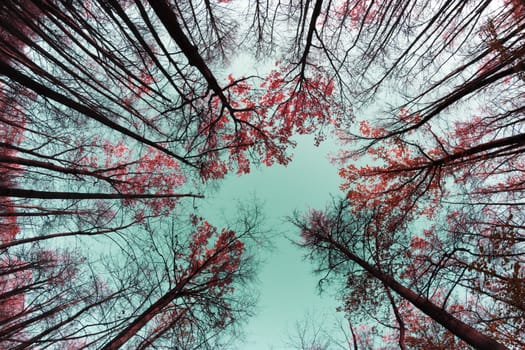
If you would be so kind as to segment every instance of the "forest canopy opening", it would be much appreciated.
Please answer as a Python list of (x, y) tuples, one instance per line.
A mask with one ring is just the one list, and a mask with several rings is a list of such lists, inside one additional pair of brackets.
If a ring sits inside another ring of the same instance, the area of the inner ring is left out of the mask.
[[(263, 212), (255, 205), (229, 220), (233, 225), (217, 227), (199, 211), (199, 204), (227, 175), (245, 176), (255, 168), (290, 164), (297, 135), (310, 135), (316, 144), (337, 142), (340, 151), (331, 158), (340, 168), (342, 198), (324, 210), (312, 210), (291, 220), (302, 232), (297, 242), (318, 267), (322, 285), (336, 286), (348, 328), (346, 348), (432, 348), (519, 349), (525, 347), (525, 229), (524, 198), (525, 4), (524, 0), (258, 1), (90, 0), (86, 1), (24, 0), (0, 3), (0, 347), (14, 349), (34, 348), (73, 349), (162, 348), (199, 349), (232, 347), (254, 310), (258, 254), (271, 238), (261, 232)], [(243, 54), (256, 64), (237, 77), (230, 62)], [(298, 344), (301, 349), (317, 349), (330, 341)]]

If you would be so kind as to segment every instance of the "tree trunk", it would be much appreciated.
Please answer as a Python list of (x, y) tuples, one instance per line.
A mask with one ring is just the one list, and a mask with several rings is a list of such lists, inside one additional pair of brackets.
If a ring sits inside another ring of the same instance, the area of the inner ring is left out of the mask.
[(133, 194), (111, 193), (88, 193), (68, 192), (46, 191), (41, 191), (22, 189), (17, 189), (0, 186), (0, 197), (15, 197), (22, 198), (45, 199), (83, 200), (84, 199), (144, 199), (167, 198), (192, 197), (195, 198), (203, 198), (203, 195), (193, 194)]
[(338, 242), (334, 241), (331, 237), (324, 236), (323, 238), (329, 243), (333, 245), (349, 259), (359, 265), (376, 278), (383, 282), (383, 284), (394, 291), (403, 298), (407, 300), (420, 310), (461, 339), (475, 348), (481, 350), (509, 350), (506, 346), (485, 335), (458, 319), (454, 317), (449, 313), (436, 305), (428, 299), (403, 286), (389, 275), (376, 268), (354, 254), (346, 247)]
[(131, 323), (114, 338), (101, 349), (103, 350), (118, 350), (156, 315), (174, 300), (182, 296), (181, 288), (185, 283), (185, 281), (180, 281), (183, 283), (178, 283), (175, 287), (162, 296)]

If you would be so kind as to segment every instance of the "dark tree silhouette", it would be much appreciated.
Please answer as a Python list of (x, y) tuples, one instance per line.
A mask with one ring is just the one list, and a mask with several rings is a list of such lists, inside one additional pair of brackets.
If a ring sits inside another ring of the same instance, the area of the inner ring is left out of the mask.
[[(235, 322), (250, 313), (251, 300), (242, 296), (243, 286), (252, 273), (244, 243), (254, 226), (239, 233), (228, 230), (218, 231), (204, 220), (196, 219), (194, 230), (170, 227), (154, 219), (176, 213), (185, 197), (200, 198), (193, 188), (199, 181), (223, 177), (228, 171), (248, 172), (250, 159), (266, 158), (268, 163), (287, 161), (286, 148), (292, 142), (278, 134), (282, 126), (267, 123), (264, 110), (247, 103), (249, 98), (266, 99), (267, 91), (250, 91), (252, 81), (260, 82), (261, 78), (218, 79), (208, 65), (224, 57), (233, 44), (235, 22), (223, 16), (219, 5), (206, 4), (196, 13), (193, 4), (171, 5), (157, 16), (149, 3), (112, 1), (66, 2), (38, 0), (0, 3), (0, 106), (0, 170), (2, 175), (0, 190), (2, 305), (1, 346), (12, 348), (46, 346), (58, 348), (146, 346), (177, 341), (175, 347), (206, 346), (223, 339), (224, 330), (235, 329)], [(73, 245), (113, 248), (112, 256), (122, 257), (111, 265), (100, 262), (105, 253), (81, 256), (88, 251), (74, 252)], [(132, 253), (144, 249), (138, 244), (155, 244), (155, 235), (172, 238), (164, 247), (131, 259)], [(162, 26), (163, 14), (182, 19), (172, 42), (169, 38), (172, 28)], [(153, 280), (144, 272), (153, 270), (161, 260), (168, 269)], [(125, 260), (127, 272), (119, 277), (114, 268)], [(121, 316), (114, 306), (122, 304), (129, 313)], [(186, 57), (192, 65), (195, 56), (199, 65), (194, 67), (183, 62)]]
[[(346, 280), (343, 292), (347, 309), (350, 313), (366, 304), (376, 308), (384, 307), (384, 301), (390, 301), (399, 329), (400, 343), (405, 344), (405, 327), (402, 314), (393, 295), (412, 305), (468, 344), (477, 349), (508, 349), (492, 337), (477, 330), (453, 314), (453, 306), (440, 305), (436, 291), (430, 297), (403, 285), (400, 279), (408, 277), (400, 273), (409, 261), (403, 261), (401, 251), (403, 242), (400, 234), (392, 239), (392, 233), (384, 234), (369, 216), (354, 216), (349, 213), (348, 204), (340, 203), (331, 212), (323, 213), (315, 210), (305, 219), (295, 219), (294, 223), (301, 229), (302, 240), (300, 244), (311, 251), (310, 257), (319, 264), (318, 272), (325, 274), (325, 280), (330, 274), (342, 275)], [(410, 284), (418, 283), (418, 280), (405, 279)], [(520, 342), (518, 333), (515, 342)]]
[(94, 264), (88, 259), (66, 252), (45, 250), (35, 245), (25, 246), (27, 250), (4, 254), (0, 298), (7, 307), (3, 308), (0, 323), (0, 344), (18, 349), (39, 345), (60, 348), (84, 346), (96, 348), (116, 349), (125, 346), (135, 348), (172, 343), (181, 348), (201, 347), (206, 348), (227, 340), (226, 330), (235, 330), (235, 324), (250, 314), (253, 301), (249, 284), (253, 276), (254, 267), (250, 250), (257, 233), (257, 213), (252, 211), (252, 217), (244, 220), (235, 232), (230, 229), (219, 230), (203, 219), (191, 216), (188, 224), (176, 218), (161, 222), (145, 219), (142, 234), (137, 228), (115, 239), (111, 252), (103, 264)]
[[(495, 340), (510, 347), (523, 348), (523, 306), (518, 295), (523, 295), (523, 183), (523, 99), (524, 5), (522, 1), (445, 1), (441, 2), (415, 1), (392, 2), (358, 1), (335, 5), (331, 2), (310, 2), (296, 12), (302, 20), (297, 33), (306, 33), (307, 18), (315, 19), (313, 49), (325, 59), (318, 60), (335, 80), (336, 93), (352, 102), (354, 108), (374, 104), (371, 116), (358, 109), (346, 129), (338, 129), (338, 136), (343, 142), (343, 150), (333, 159), (341, 164), (342, 188), (347, 198), (346, 215), (367, 222), (335, 239), (356, 255), (426, 300), (431, 300), (444, 310), (461, 309), (462, 320), (482, 330)], [(381, 290), (380, 312), (376, 312), (377, 321), (390, 324), (394, 320), (400, 340), (417, 318), (412, 315), (409, 323), (402, 317), (406, 312), (389, 292), (389, 287), (362, 274), (347, 283), (346, 295), (356, 303), (348, 311), (357, 306), (361, 297)], [(462, 291), (469, 297), (462, 300), (455, 299)], [(306, 44), (298, 51), (311, 53)], [(334, 219), (335, 232), (343, 232), (338, 225)], [(414, 340), (405, 336), (405, 345)]]
[[(13, 307), (0, 309), (1, 346), (20, 348), (35, 346), (105, 348), (163, 346), (181, 348), (220, 346), (222, 330), (235, 328), (244, 300), (230, 289), (250, 275), (242, 239), (255, 228), (219, 231), (194, 215), (191, 229), (182, 226), (180, 217), (204, 195), (202, 183), (224, 178), (228, 173), (247, 174), (254, 164), (288, 164), (295, 134), (313, 134), (320, 143), (334, 128), (345, 149), (333, 159), (341, 164), (342, 187), (348, 201), (337, 214), (313, 212), (309, 221), (295, 221), (307, 233), (305, 242), (332, 271), (354, 274), (345, 284), (346, 307), (396, 328), (395, 343), (402, 348), (435, 343), (421, 327), (427, 320), (412, 305), (471, 345), (480, 347), (523, 346), (524, 275), (523, 152), (525, 5), (522, 0), (392, 0), (252, 2), (247, 7), (228, 1), (118, 0), (62, 1), (58, 0), (1, 1), (0, 7), (0, 294)], [(250, 76), (233, 76), (221, 68), (245, 50), (260, 59), (278, 60), (273, 69)], [(116, 259), (103, 263), (97, 254), (87, 254), (89, 245), (114, 248)], [(354, 340), (378, 335), (373, 329), (353, 332)], [(453, 347), (461, 343), (443, 331), (438, 335)], [(127, 273), (116, 269), (125, 261)], [(469, 297), (458, 298), (460, 289)]]

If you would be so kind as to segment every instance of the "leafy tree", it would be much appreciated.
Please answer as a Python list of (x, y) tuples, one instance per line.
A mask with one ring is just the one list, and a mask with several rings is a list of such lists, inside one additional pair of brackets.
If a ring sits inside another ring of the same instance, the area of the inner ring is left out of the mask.
[[(229, 315), (239, 301), (229, 294), (233, 285), (244, 281), (244, 232), (218, 231), (195, 215), (189, 230), (175, 216), (203, 196), (200, 183), (220, 179), (229, 173), (246, 174), (254, 164), (288, 164), (295, 134), (313, 134), (320, 143), (332, 128), (346, 148), (333, 159), (341, 164), (340, 173), (348, 202), (327, 213), (312, 212), (309, 219), (295, 221), (305, 233), (305, 243), (331, 271), (353, 274), (344, 285), (346, 311), (371, 316), (379, 323), (396, 330), (383, 340), (401, 348), (435, 343), (421, 326), (426, 319), (409, 302), (471, 345), (494, 342), (523, 348), (524, 273), (523, 254), (523, 107), (525, 6), (521, 0), (447, 1), (252, 1), (240, 17), (234, 1), (109, 0), (64, 1), (4, 1), (0, 5), (0, 293), (14, 307), (0, 310), (6, 346), (22, 347), (42, 344), (72, 347), (184, 347), (206, 346), (238, 318)], [(240, 50), (255, 48), (255, 56), (279, 58), (274, 69), (260, 76), (235, 77), (220, 68)], [(92, 242), (114, 247), (120, 260), (106, 262), (70, 248)], [(355, 344), (378, 336), (378, 328), (351, 330)], [(112, 310), (116, 304), (133, 313), (118, 317)], [(447, 333), (437, 334), (447, 344), (461, 344)], [(160, 250), (158, 240), (164, 233), (171, 239)], [(373, 104), (377, 118), (365, 114), (365, 106)], [(122, 261), (126, 261), (127, 274), (116, 272)], [(150, 283), (149, 276), (159, 264), (163, 267)], [(153, 247), (150, 253), (141, 252), (140, 245)]]
[[(203, 219), (193, 216), (188, 224), (175, 219), (158, 222), (148, 219), (142, 224), (144, 232), (136, 230), (127, 233), (136, 237), (132, 240), (124, 236), (116, 240), (111, 255), (104, 264), (97, 264), (88, 259), (66, 252), (46, 251), (36, 246), (26, 246), (26, 251), (8, 252), (2, 266), (2, 290), (0, 296), (10, 307), (3, 311), (0, 323), (0, 343), (14, 349), (21, 349), (39, 344), (61, 349), (77, 342), (91, 348), (117, 349), (125, 345), (132, 348), (155, 346), (178, 347), (182, 349), (198, 348), (213, 348), (215, 342), (226, 341), (225, 330), (235, 330), (235, 324), (249, 315), (253, 300), (250, 285), (254, 269), (251, 254), (245, 243), (252, 246), (258, 225), (256, 221), (257, 214), (252, 212), (253, 218), (246, 218), (236, 232), (230, 229), (219, 230)], [(123, 250), (118, 254), (118, 245)]]
[[(221, 178), (229, 171), (248, 172), (251, 154), (263, 157), (268, 164), (288, 161), (285, 151), (289, 135), (279, 136), (281, 125), (269, 125), (265, 115), (274, 105), (248, 106), (248, 96), (268, 100), (266, 91), (250, 91), (249, 78), (229, 79), (220, 83), (207, 65), (218, 58), (213, 54), (219, 46), (226, 50), (231, 24), (223, 21), (216, 6), (207, 5), (207, 16), (196, 16), (191, 6), (176, 8), (172, 5), (157, 18), (153, 6), (163, 5), (113, 1), (66, 2), (36, 1), (5, 2), (0, 5), (0, 56), (1, 92), (0, 187), (2, 231), (1, 253), (2, 299), (9, 305), (2, 312), (1, 344), (12, 349), (42, 345), (59, 348), (139, 346), (211, 347), (214, 340), (250, 312), (251, 301), (241, 293), (251, 274), (249, 257), (243, 245), (256, 227), (248, 226), (243, 234), (226, 229), (219, 232), (204, 219), (195, 219), (194, 230), (176, 229), (153, 219), (184, 210), (177, 205), (182, 197), (199, 198), (203, 196), (187, 191), (201, 180)], [(121, 260), (103, 265), (98, 257), (74, 251), (69, 247), (94, 243), (114, 247), (113, 255), (130, 261), (123, 267), (129, 271), (120, 277), (115, 271)], [(172, 237), (164, 247), (136, 256), (141, 244), (155, 244), (156, 235)], [(174, 16), (184, 15), (184, 24), (171, 34), (173, 24), (163, 25), (162, 14)], [(163, 273), (151, 281), (149, 275), (160, 262), (164, 260)], [(208, 25), (212, 21), (215, 29), (204, 35), (193, 32)], [(115, 311), (116, 304), (132, 312), (124, 316)], [(285, 128), (295, 128), (293, 119)], [(84, 236), (97, 236), (95, 242)], [(195, 28), (187, 27), (193, 19)], [(198, 53), (196, 45), (205, 48)], [(193, 59), (200, 63), (193, 68)]]
[[(399, 305), (401, 301), (410, 303), (452, 333), (470, 345), (478, 349), (504, 349), (508, 348), (493, 338), (480, 332), (461, 319), (468, 318), (471, 323), (478, 316), (484, 323), (482, 310), (469, 310), (465, 307), (460, 308), (454, 303), (449, 303), (450, 299), (454, 300), (457, 296), (452, 294), (455, 286), (449, 289), (444, 300), (440, 300), (440, 294), (434, 289), (424, 294), (408, 287), (401, 282), (403, 277), (409, 285), (420, 283), (418, 279), (412, 280), (403, 273), (403, 266), (410, 265), (410, 260), (403, 259), (403, 251), (408, 248), (403, 246), (403, 237), (399, 234), (394, 240), (391, 233), (381, 234), (381, 229), (369, 215), (355, 216), (348, 212), (348, 204), (342, 203), (329, 212), (312, 211), (306, 219), (295, 219), (294, 223), (300, 228), (303, 239), (301, 245), (309, 249), (311, 258), (319, 264), (318, 272), (324, 274), (323, 281), (335, 274), (335, 280), (340, 274), (344, 277), (342, 291), (346, 312), (369, 316), (388, 326), (392, 320), (384, 319), (389, 314), (387, 309), (391, 306), (397, 325), (391, 327), (399, 329), (399, 341), (402, 347), (406, 347), (406, 327), (403, 313)], [(515, 342), (521, 342), (517, 333)], [(419, 345), (426, 339), (419, 339)], [(471, 305), (476, 308), (477, 304)]]
[[(424, 1), (384, 2), (364, 1), (336, 3), (317, 1), (300, 8), (297, 23), (307, 23), (305, 18), (314, 19), (314, 45), (325, 69), (336, 79), (337, 93), (351, 101), (356, 108), (372, 103), (377, 116), (363, 115), (356, 109), (356, 119), (337, 132), (345, 147), (333, 160), (341, 164), (342, 189), (346, 194), (347, 203), (323, 214), (314, 211), (306, 221), (296, 221), (303, 231), (317, 238), (306, 239), (305, 245), (319, 254), (315, 259), (322, 267), (344, 275), (351, 273), (344, 290), (346, 310), (351, 314), (365, 314), (379, 322), (396, 328), (400, 346), (431, 341), (422, 331), (417, 338), (407, 334), (415, 324), (424, 324), (408, 314), (390, 285), (364, 267), (365, 262), (420, 297), (452, 315), (452, 310), (458, 310), (461, 321), (478, 328), (503, 345), (523, 348), (523, 304), (519, 302), (523, 284), (523, 214), (521, 208), (523, 176), (523, 137), (521, 127), (523, 119), (523, 3), (519, 1), (466, 1), (428, 2)], [(354, 261), (354, 266), (341, 268), (337, 262)], [(303, 24), (298, 25), (298, 33), (305, 33)], [(355, 264), (362, 266), (356, 273)], [(343, 206), (346, 213), (338, 213)]]

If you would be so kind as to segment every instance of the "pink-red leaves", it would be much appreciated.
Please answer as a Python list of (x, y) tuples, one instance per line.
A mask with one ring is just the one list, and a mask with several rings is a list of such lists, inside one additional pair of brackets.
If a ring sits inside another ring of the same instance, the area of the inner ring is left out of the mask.
[(207, 291), (216, 297), (220, 297), (224, 294), (233, 292), (233, 288), (231, 284), (233, 281), (233, 277), (240, 265), (245, 248), (243, 242), (237, 238), (234, 231), (223, 228), (220, 232), (208, 222), (202, 218), (192, 216), (191, 221), (194, 226), (195, 230), (192, 235), (192, 239), (189, 246), (190, 251), (186, 259), (188, 263), (188, 274), (197, 274), (206, 276)]
[[(238, 175), (250, 172), (250, 155), (257, 155), (263, 164), (269, 166), (275, 163), (286, 165), (290, 159), (286, 151), (295, 144), (290, 138), (295, 134), (306, 134), (321, 133), (323, 126), (337, 124), (340, 116), (338, 106), (334, 98), (334, 81), (321, 70), (316, 71), (311, 77), (285, 75), (287, 66), (279, 70), (272, 70), (257, 89), (250, 83), (256, 78), (243, 78), (235, 79), (232, 75), (228, 76), (227, 94), (229, 98), (227, 106), (216, 96), (211, 96), (209, 103), (205, 108), (199, 127), (199, 134), (203, 139), (199, 150), (204, 155), (200, 173), (204, 179), (213, 179), (222, 178), (228, 171), (235, 171)], [(222, 156), (221, 148), (228, 148), (228, 157)]]

